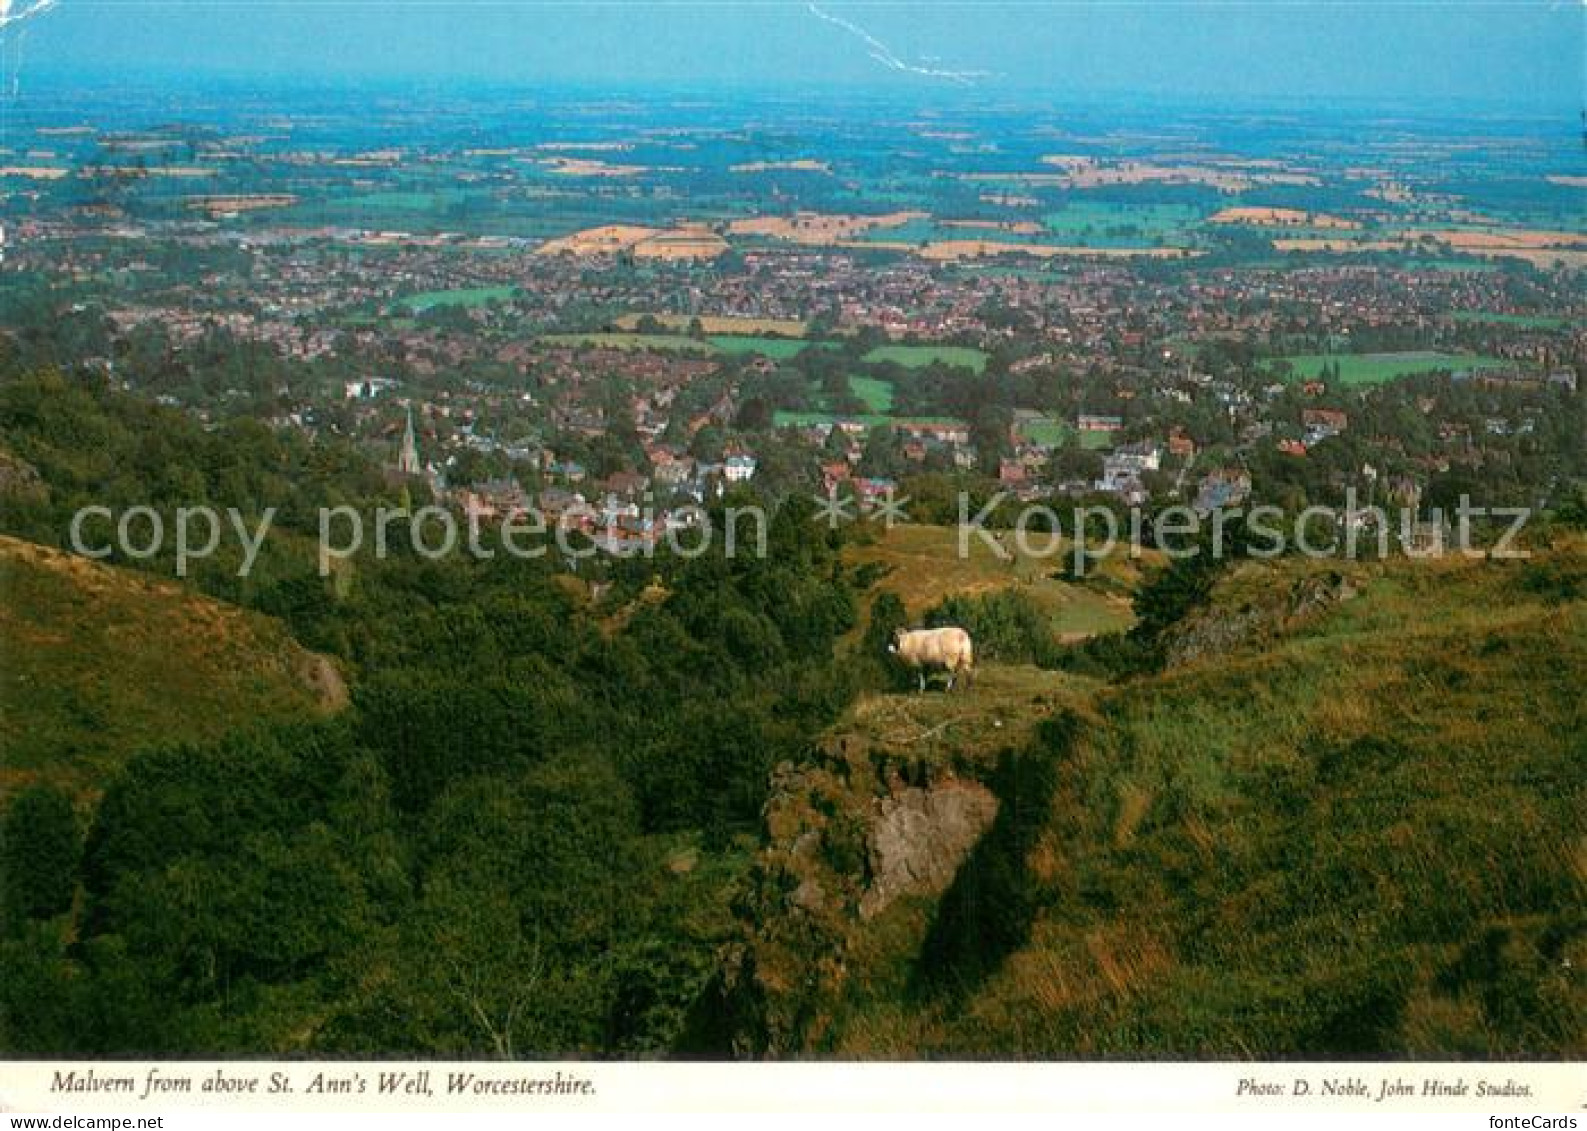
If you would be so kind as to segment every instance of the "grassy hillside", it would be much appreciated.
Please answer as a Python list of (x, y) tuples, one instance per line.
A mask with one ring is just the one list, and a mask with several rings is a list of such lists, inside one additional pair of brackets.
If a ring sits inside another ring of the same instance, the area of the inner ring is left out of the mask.
[(7, 792), (38, 778), (76, 789), (92, 788), (125, 756), (142, 745), (214, 738), (249, 722), (291, 719), (339, 706), (346, 696), (340, 677), (328, 661), (299, 647), (276, 622), (152, 578), (9, 537), (0, 537), (0, 746), (4, 751), (0, 788)]
[[(875, 565), (886, 572), (866, 596), (867, 604), (883, 591), (898, 594), (911, 618), (917, 618), (949, 596), (980, 596), (1012, 589), (1027, 597), (1049, 617), (1056, 637), (1069, 640), (1128, 628), (1133, 618), (1128, 594), (1138, 579), (1138, 569), (1122, 555), (1100, 565), (1096, 582), (1080, 585), (1068, 583), (1054, 576), (1067, 561), (1067, 550), (1039, 556), (1021, 554), (1012, 533), (1003, 534), (1009, 561), (1005, 561), (979, 536), (968, 539), (969, 554), (958, 554), (958, 532), (952, 527), (909, 523), (877, 532), (874, 541), (857, 541), (845, 549), (845, 560), (855, 565)], [(1031, 534), (1031, 548), (1045, 549), (1046, 535)]]
[[(907, 918), (849, 916), (822, 941), (851, 971), (820, 1000), (789, 1003), (776, 969), (754, 968), (762, 993), (743, 1013), (742, 1030), (777, 1048), (850, 1056), (1581, 1056), (1587, 1043), (1587, 749), (1587, 549), (1579, 539), (1525, 562), (1248, 563), (1222, 579), (1208, 606), (1181, 626), (1174, 667), (1121, 685), (1085, 685), (1067, 676), (1021, 669), (1016, 680), (1027, 716), (1049, 716), (1033, 740), (998, 760), (954, 757), (952, 730), (984, 736), (1011, 708), (997, 668), (984, 673), (992, 694), (964, 696), (952, 709), (955, 728), (930, 735), (959, 773), (973, 773), (999, 797), (998, 817), (959, 866), (951, 887)], [(868, 844), (872, 865), (854, 870), (861, 905), (879, 840), (870, 811), (898, 803), (899, 786), (881, 781), (859, 805), (805, 805), (805, 818), (772, 839), (769, 861), (791, 833), (813, 859), (843, 836)], [(826, 750), (872, 749), (882, 728), (914, 734), (894, 717), (931, 697), (864, 700), (828, 738)], [(783, 938), (810, 914), (767, 885), (757, 938)], [(813, 770), (784, 797), (808, 790)]]

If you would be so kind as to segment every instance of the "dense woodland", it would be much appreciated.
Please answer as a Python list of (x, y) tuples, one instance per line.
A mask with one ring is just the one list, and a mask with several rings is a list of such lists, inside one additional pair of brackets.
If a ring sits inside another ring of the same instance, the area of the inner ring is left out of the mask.
[(834, 639), (855, 624), (855, 581), (799, 506), (783, 507), (772, 524), (770, 555), (646, 561), (616, 568), (608, 601), (596, 608), (549, 565), (508, 557), (427, 561), (404, 551), (326, 581), (313, 571), (311, 508), (327, 501), (372, 500), (386, 488), (359, 457), (241, 423), (208, 433), (181, 414), (50, 374), (10, 376), (0, 386), (0, 426), (8, 450), (38, 472), (32, 488), (6, 491), (3, 530), (46, 542), (63, 541), (66, 516), (85, 499), (282, 509), (264, 564), (244, 583), (232, 562), (213, 560), (192, 581), (202, 588), (283, 619), (303, 643), (337, 658), (354, 684), (353, 709), (329, 722), (250, 730), (214, 747), (149, 750), (132, 759), (96, 800), (36, 785), (6, 805), (4, 1046), (20, 1053), (293, 1051), (482, 1053), (659, 1052), (672, 1044), (728, 924), (727, 890), (752, 841), (770, 770), (840, 712), (866, 674), (834, 658)]

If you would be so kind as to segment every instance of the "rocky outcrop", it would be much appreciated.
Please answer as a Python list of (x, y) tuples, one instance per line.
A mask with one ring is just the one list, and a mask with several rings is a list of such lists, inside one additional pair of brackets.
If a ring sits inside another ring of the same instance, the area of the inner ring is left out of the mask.
[(859, 916), (869, 921), (903, 895), (939, 895), (952, 881), (961, 863), (995, 818), (999, 804), (989, 789), (978, 782), (950, 779), (929, 788), (908, 787), (878, 800), (868, 840), (868, 882), (859, 899)]
[[(1261, 588), (1258, 594), (1242, 600), (1231, 594), (1222, 594), (1207, 608), (1192, 614), (1168, 633), (1165, 664), (1169, 667), (1184, 665), (1206, 657), (1223, 655), (1236, 650), (1263, 645), (1337, 604), (1356, 598), (1361, 582), (1339, 571), (1328, 569), (1295, 580), (1287, 589), (1277, 590), (1270, 585)], [(1248, 587), (1256, 575), (1265, 576), (1272, 567), (1247, 566), (1235, 577), (1234, 588)]]
[(49, 491), (36, 470), (31, 464), (10, 452), (0, 451), (0, 497), (11, 497), (29, 500), (42, 500), (48, 497)]
[[(881, 961), (907, 961), (928, 928), (930, 902), (947, 890), (962, 863), (997, 815), (998, 801), (987, 786), (934, 758), (903, 759), (849, 735), (831, 740), (803, 764), (779, 766), (766, 810), (766, 837), (739, 912), (746, 934), (723, 956), (724, 979), (715, 1009), (731, 1016), (732, 1051), (738, 1055), (787, 1055), (819, 1049), (832, 1032), (836, 1014), (850, 985), (872, 980), (871, 966)], [(897, 943), (900, 953), (882, 955), (875, 933)], [(888, 930), (873, 932), (874, 923), (890, 921)]]
[(989, 664), (967, 692), (862, 696), (835, 727), (801, 761), (782, 763), (772, 774), (761, 845), (735, 910), (740, 933), (720, 954), (721, 973), (712, 990), (698, 1001), (685, 1049), (696, 1055), (785, 1056), (836, 1051), (850, 1038), (844, 1026), (860, 1001), (908, 996), (942, 905), (964, 878), (964, 871), (1010, 810), (1002, 803), (1003, 771), (1011, 756), (1026, 749), (1049, 721), (1084, 701), (1092, 685), (1081, 677), (1024, 666)]

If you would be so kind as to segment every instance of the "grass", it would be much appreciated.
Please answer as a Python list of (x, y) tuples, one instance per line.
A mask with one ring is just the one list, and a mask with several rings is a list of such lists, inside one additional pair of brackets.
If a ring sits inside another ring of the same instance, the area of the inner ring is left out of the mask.
[(1022, 422), (1019, 426), (1020, 437), (1028, 443), (1049, 447), (1058, 447), (1063, 445), (1075, 431), (1065, 422), (1050, 418)]
[(1341, 382), (1347, 385), (1379, 384), (1404, 376), (1438, 370), (1456, 370), (1474, 366), (1501, 365), (1509, 364), (1502, 359), (1482, 355), (1452, 354), (1435, 351), (1407, 351), (1393, 353), (1292, 355), (1283, 359), (1291, 364), (1295, 376), (1302, 379), (1316, 378), (1326, 366), (1339, 365)]
[(885, 345), (871, 350), (861, 359), (868, 363), (892, 362), (908, 368), (922, 368), (935, 363), (971, 369), (977, 373), (984, 372), (988, 356), (981, 350), (971, 347), (944, 345)]
[(333, 199), (328, 205), (341, 210), (355, 212), (392, 213), (401, 212), (430, 213), (444, 208), (464, 198), (464, 194), (454, 190), (440, 190), (428, 192), (392, 190), (375, 192)]
[[(879, 533), (875, 542), (848, 547), (845, 559), (855, 565), (876, 564), (889, 570), (866, 596), (861, 624), (868, 618), (869, 604), (880, 591), (898, 594), (911, 618), (917, 620), (928, 610), (952, 595), (977, 596), (1012, 588), (1029, 598), (1048, 618), (1055, 636), (1069, 640), (1127, 628), (1134, 621), (1128, 599), (1083, 585), (1074, 585), (1052, 577), (1062, 564), (1069, 543), (1061, 541), (1049, 552), (1046, 540), (1033, 532), (1027, 542), (1032, 553), (1023, 552), (1012, 535), (1005, 536), (1004, 547), (1012, 560), (1001, 560), (997, 551), (978, 536), (968, 539), (967, 553), (960, 555), (958, 531), (952, 527), (907, 523)], [(1124, 558), (1101, 566), (1124, 590), (1133, 585), (1138, 573)]]
[(816, 426), (829, 426), (840, 420), (855, 421), (869, 428), (892, 423), (892, 418), (884, 414), (875, 413), (855, 415), (843, 415), (817, 411), (803, 411), (779, 410), (774, 413), (774, 427), (779, 428), (791, 427), (798, 428)]
[(420, 313), (440, 306), (461, 306), (470, 308), (485, 305), (491, 302), (504, 302), (515, 298), (519, 292), (514, 285), (494, 286), (423, 292), (405, 297), (399, 301), (399, 305), (414, 313)]
[(889, 414), (892, 408), (894, 399), (894, 388), (892, 383), (882, 379), (859, 376), (849, 376), (848, 381), (850, 389), (857, 398), (864, 402), (870, 412), (876, 414)]
[[(866, 1055), (907, 1054), (910, 957), (931, 924), (933, 901), (951, 880), (956, 862), (996, 820), (997, 797), (980, 779), (992, 777), (1002, 753), (1031, 739), (1043, 721), (1083, 697), (1092, 685), (1083, 678), (1021, 666), (998, 666), (979, 672), (971, 693), (863, 694), (798, 767), (779, 772), (779, 782), (764, 810), (768, 837), (740, 888), (739, 907), (755, 926), (741, 941), (747, 960), (739, 968), (753, 984), (755, 1029), (774, 1057), (828, 1050), (854, 1026), (866, 1026)], [(912, 796), (917, 800), (910, 829), (917, 845), (910, 868), (888, 867), (893, 888), (884, 894), (855, 880), (880, 855), (867, 830), (878, 814)]]
[(790, 359), (808, 348), (830, 349), (837, 347), (838, 343), (823, 341), (813, 342), (798, 338), (786, 338), (746, 335), (710, 334), (706, 340), (719, 351), (729, 354), (755, 353), (777, 361)]
[(243, 720), (257, 721), (297, 719), (339, 702), (345, 690), (328, 662), (300, 648), (277, 622), (194, 594), (179, 586), (11, 538), (0, 536), (0, 651), (6, 676), (0, 687), (0, 745), (6, 753), (0, 787), (9, 791), (38, 778), (89, 792), (125, 757), (142, 746), (214, 739)]
[(1467, 323), (1502, 325), (1526, 329), (1561, 329), (1571, 324), (1569, 319), (1556, 316), (1530, 315), (1479, 311), (1460, 311), (1451, 315), (1455, 321)]

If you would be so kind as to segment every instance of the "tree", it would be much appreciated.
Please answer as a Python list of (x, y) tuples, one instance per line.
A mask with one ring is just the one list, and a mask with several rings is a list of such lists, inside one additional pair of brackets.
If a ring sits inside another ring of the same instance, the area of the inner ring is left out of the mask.
[(6, 922), (13, 930), (26, 920), (50, 918), (68, 911), (72, 904), (81, 849), (79, 833), (70, 798), (58, 788), (47, 785), (32, 785), (18, 794), (0, 822), (0, 882), (3, 886), (3, 909)]
[(744, 401), (739, 411), (736, 422), (737, 429), (753, 432), (770, 430), (773, 422), (772, 411), (766, 400), (760, 397), (752, 397)]

